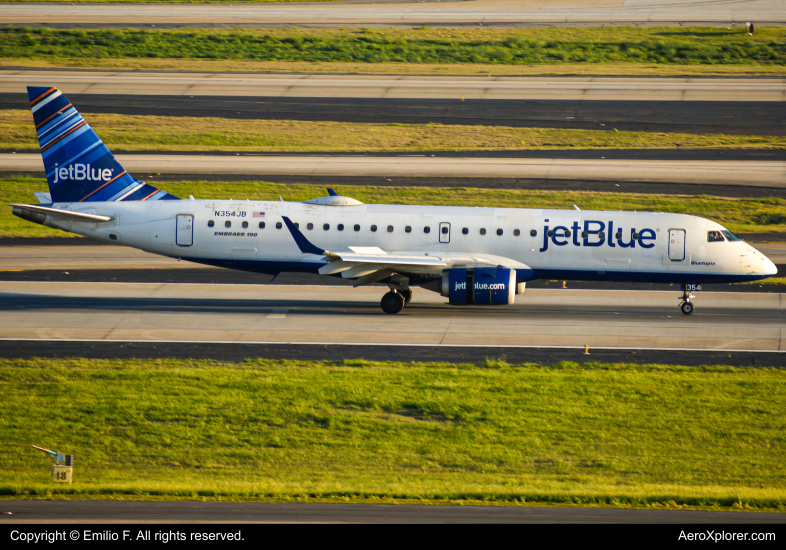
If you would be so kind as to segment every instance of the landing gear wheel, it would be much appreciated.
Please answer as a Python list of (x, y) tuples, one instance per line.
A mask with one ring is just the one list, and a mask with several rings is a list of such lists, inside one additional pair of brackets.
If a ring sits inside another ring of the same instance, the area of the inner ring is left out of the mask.
[(397, 314), (402, 310), (405, 304), (405, 300), (403, 296), (395, 291), (391, 291), (384, 295), (381, 301), (381, 306), (384, 312), (388, 314)]
[(413, 295), (411, 289), (407, 289), (405, 290), (401, 290), (397, 291), (403, 296), (405, 305), (410, 303), (411, 300)]
[(687, 302), (683, 302), (680, 308), (683, 314), (688, 315), (692, 313), (693, 313), (694, 308), (692, 303), (685, 301)]

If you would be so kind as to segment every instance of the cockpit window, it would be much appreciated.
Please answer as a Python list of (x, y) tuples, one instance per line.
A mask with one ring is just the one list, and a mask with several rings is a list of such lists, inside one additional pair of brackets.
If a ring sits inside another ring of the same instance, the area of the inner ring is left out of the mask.
[(727, 230), (723, 230), (722, 232), (726, 237), (728, 241), (740, 241), (743, 239), (741, 239), (729, 231)]
[(724, 237), (723, 236), (720, 231), (719, 231), (711, 230), (713, 231), (708, 231), (707, 243), (708, 242), (720, 242), (725, 241)]

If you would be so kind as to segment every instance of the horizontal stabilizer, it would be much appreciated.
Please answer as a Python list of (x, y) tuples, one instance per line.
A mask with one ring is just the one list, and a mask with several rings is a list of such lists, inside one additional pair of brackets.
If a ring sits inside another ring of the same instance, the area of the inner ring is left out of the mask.
[(72, 221), (90, 222), (91, 223), (111, 221), (114, 218), (107, 216), (87, 214), (84, 213), (45, 207), (36, 205), (20, 204), (12, 204), (13, 211), (16, 215), (18, 210), (38, 213)]

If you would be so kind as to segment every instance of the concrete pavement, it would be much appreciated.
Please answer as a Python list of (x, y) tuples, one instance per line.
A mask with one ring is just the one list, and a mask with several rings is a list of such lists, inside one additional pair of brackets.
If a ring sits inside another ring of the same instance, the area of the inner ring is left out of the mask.
[(413, 301), (399, 315), (384, 315), (378, 303), (385, 289), (310, 286), (0, 282), (0, 339), (69, 339), (125, 341), (231, 342), (460, 345), (549, 347), (554, 346), (627, 348), (786, 351), (786, 301), (783, 294), (754, 294), (703, 292), (695, 298), (696, 313), (687, 317), (678, 311), (679, 289), (673, 292), (530, 289), (517, 297), (515, 305), (502, 307), (456, 307), (447, 305), (445, 299), (428, 291), (416, 290)]
[[(156, 181), (147, 174), (194, 174), (317, 176), (370, 176), (383, 178), (400, 177), (522, 178), (544, 180), (559, 180), (670, 183), (674, 182), (699, 185), (730, 185), (752, 187), (786, 188), (786, 161), (725, 161), (667, 160), (572, 159), (435, 157), (425, 153), (402, 154), (398, 156), (334, 155), (291, 155), (243, 153), (236, 156), (185, 154), (117, 154), (116, 158), (128, 172), (143, 180)], [(0, 157), (0, 172), (43, 172), (43, 162), (40, 154), (24, 154), (2, 153)], [(601, 157), (604, 151), (600, 150), (596, 153)]]
[(675, 77), (663, 78), (599, 77), (405, 76), (295, 74), (189, 73), (140, 71), (112, 71), (21, 69), (1, 69), (0, 74), (0, 93), (23, 93), (27, 86), (56, 86), (65, 93), (164, 95), (188, 96), (213, 95), (232, 97), (329, 97), (384, 98), (505, 99), (683, 101), (786, 101), (786, 78), (707, 78)]

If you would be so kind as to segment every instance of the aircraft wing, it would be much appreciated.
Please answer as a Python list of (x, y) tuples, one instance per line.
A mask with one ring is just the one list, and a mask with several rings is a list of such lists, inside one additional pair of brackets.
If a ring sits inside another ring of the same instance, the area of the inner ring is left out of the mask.
[(376, 247), (349, 247), (352, 252), (332, 252), (313, 245), (287, 217), (282, 217), (303, 254), (318, 255), (330, 262), (318, 270), (321, 275), (334, 275), (340, 273), (343, 278), (355, 279), (354, 287), (376, 282), (396, 274), (415, 276), (439, 276), (443, 270), (452, 267), (489, 267), (501, 265), (509, 268), (529, 269), (526, 265), (512, 259), (488, 254), (456, 253), (441, 254), (434, 251), (386, 251)]

